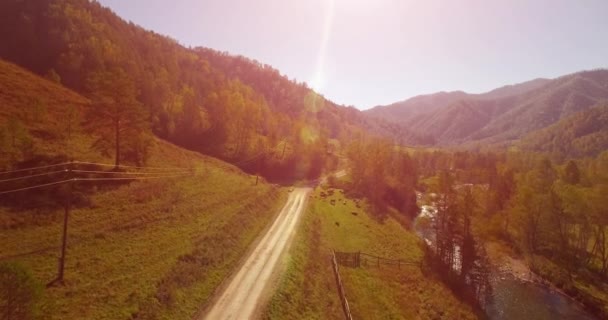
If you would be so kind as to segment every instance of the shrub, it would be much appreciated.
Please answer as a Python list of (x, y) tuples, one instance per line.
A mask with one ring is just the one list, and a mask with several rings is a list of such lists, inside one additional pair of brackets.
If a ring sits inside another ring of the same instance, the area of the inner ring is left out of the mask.
[(9, 263), (0, 263), (0, 313), (6, 319), (35, 319), (37, 312), (36, 303), (41, 293), (41, 287), (34, 279), (29, 272), (19, 264)]

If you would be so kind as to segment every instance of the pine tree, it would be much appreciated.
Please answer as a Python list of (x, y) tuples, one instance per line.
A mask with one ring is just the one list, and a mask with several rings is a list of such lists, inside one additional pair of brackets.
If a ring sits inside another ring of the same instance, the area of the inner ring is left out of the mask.
[[(90, 93), (93, 99), (94, 105), (89, 114), (93, 128), (100, 133), (100, 138), (95, 142), (95, 146), (105, 151), (114, 149), (116, 167), (120, 166), (122, 153), (133, 150), (121, 150), (125, 147), (139, 145), (128, 140), (140, 139), (142, 133), (146, 133), (149, 125), (147, 115), (142, 106), (137, 99), (137, 92), (133, 81), (122, 68), (112, 68), (107, 71), (102, 71), (95, 73), (89, 78), (88, 85)], [(113, 142), (113, 146), (108, 145), (109, 140)]]
[(570, 160), (565, 167), (563, 179), (566, 183), (574, 185), (579, 183), (580, 181), (580, 171), (575, 161)]

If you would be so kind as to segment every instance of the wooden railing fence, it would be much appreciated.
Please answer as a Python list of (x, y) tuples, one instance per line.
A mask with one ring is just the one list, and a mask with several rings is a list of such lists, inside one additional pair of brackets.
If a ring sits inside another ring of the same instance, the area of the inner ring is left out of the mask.
[(352, 316), (339, 271), (339, 265), (354, 268), (358, 268), (364, 266), (374, 266), (378, 267), (383, 266), (390, 266), (399, 268), (407, 266), (420, 266), (420, 262), (400, 259), (393, 259), (385, 258), (360, 252), (338, 252), (332, 249), (332, 264), (335, 277), (342, 306), (346, 320), (352, 320)]
[(349, 267), (356, 268), (370, 266), (374, 266), (378, 267), (383, 266), (391, 266), (396, 267), (399, 269), (403, 266), (419, 266), (420, 262), (416, 261), (400, 259), (393, 259), (385, 258), (365, 253), (359, 252), (334, 252), (335, 256), (338, 264)]
[(341, 278), (339, 273), (339, 269), (335, 251), (332, 250), (332, 264), (335, 277), (342, 306), (345, 316), (346, 320), (353, 320), (352, 315), (350, 311), (349, 305), (346, 297)]

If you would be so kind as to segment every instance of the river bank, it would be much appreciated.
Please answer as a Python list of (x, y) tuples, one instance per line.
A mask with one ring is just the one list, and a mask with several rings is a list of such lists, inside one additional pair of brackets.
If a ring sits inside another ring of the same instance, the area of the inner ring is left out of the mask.
[(525, 260), (507, 247), (497, 243), (487, 243), (486, 248), (494, 271), (492, 280), (494, 289), (493, 299), (487, 306), (487, 311), (490, 319), (511, 319), (523, 317), (530, 319), (582, 319), (586, 320), (599, 319), (588, 311), (584, 304), (578, 301), (533, 271)]
[[(548, 264), (541, 260), (537, 261), (537, 269), (540, 265), (541, 272), (536, 272), (525, 259), (504, 244), (497, 242), (487, 242), (485, 246), (491, 266), (491, 282), (493, 289), (492, 297), (487, 303), (485, 308), (489, 319), (494, 320), (524, 319), (545, 320), (562, 319), (585, 320), (595, 320), (603, 318), (601, 308), (597, 310), (588, 306), (590, 300), (578, 293), (579, 299), (587, 302), (583, 303), (569, 295), (567, 290), (562, 290), (551, 281), (542, 277)], [(433, 223), (437, 210), (434, 201), (437, 195), (431, 194), (417, 193), (417, 198), (421, 211), (415, 221), (414, 226), (417, 234), (428, 244), (434, 242), (435, 237)], [(554, 270), (549, 269), (548, 274), (552, 275)]]

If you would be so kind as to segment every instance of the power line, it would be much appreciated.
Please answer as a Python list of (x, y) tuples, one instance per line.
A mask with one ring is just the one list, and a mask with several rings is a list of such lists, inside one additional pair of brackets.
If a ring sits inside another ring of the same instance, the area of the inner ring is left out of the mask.
[(112, 164), (108, 164), (89, 162), (74, 161), (73, 163), (75, 164), (94, 165), (107, 167), (111, 167), (116, 168), (114, 167), (125, 168), (141, 169), (158, 170), (189, 170), (188, 168), (170, 167), (153, 167), (137, 166), (119, 165), (117, 166)]
[(165, 178), (182, 177), (187, 175), (185, 174), (182, 174), (178, 175), (168, 175), (152, 177), (134, 177), (128, 178), (130, 177), (112, 178), (76, 178), (72, 180), (76, 181), (111, 181), (132, 180), (139, 180), (160, 179)]
[(81, 170), (73, 170), (63, 169), (65, 170), (55, 171), (49, 172), (31, 175), (0, 180), (0, 183), (16, 181), (28, 179), (38, 177), (56, 174), (61, 173), (67, 173), (69, 172), (91, 174), (103, 174), (126, 175), (147, 175), (170, 174), (183, 174), (191, 172), (185, 170), (181, 171), (177, 171), (157, 172), (119, 172), (103, 171)]
[[(81, 164), (82, 165), (92, 165), (108, 167), (117, 167), (117, 165), (89, 162), (74, 161), (72, 162), (66, 162), (55, 164), (25, 168), (13, 170), (4, 171), (0, 172), (0, 175), (4, 175), (9, 174), (23, 172), (50, 168), (62, 166), (75, 165)], [(119, 165), (118, 167), (121, 168), (144, 169), (153, 170), (178, 171), (184, 171), (191, 170), (190, 168), (168, 167), (153, 167), (137, 166)], [(7, 181), (10, 179), (6, 179)]]
[(19, 177), (7, 179), (0, 180), (0, 183), (14, 181), (29, 179), (31, 178), (44, 176), (51, 175), (59, 173), (65, 173), (69, 171), (67, 170), (62, 170), (60, 171), (55, 171), (37, 174), (26, 176)]
[(34, 189), (41, 188), (49, 186), (57, 185), (69, 182), (86, 181), (110, 181), (143, 180), (158, 179), (180, 177), (184, 177), (189, 174), (177, 174), (175, 175), (160, 175), (152, 177), (131, 177), (109, 178), (76, 178), (64, 180), (43, 184), (11, 190), (4, 191), (0, 192), (0, 196), (1, 195)]
[(102, 174), (123, 175), (148, 175), (169, 174), (173, 174), (173, 173), (177, 174), (182, 173), (184, 174), (192, 172), (190, 170), (186, 171), (187, 170), (177, 171), (153, 172), (124, 172), (104, 171), (82, 170), (72, 170), (70, 171), (75, 173), (96, 174)]
[[(112, 172), (88, 170), (72, 170), (72, 164), (89, 164), (105, 166), (110, 165), (92, 163), (76, 162), (78, 163), (70, 162), (70, 167), (65, 170), (6, 179), (0, 181), (1, 182), (13, 181), (27, 179), (40, 176), (44, 176), (62, 172), (67, 172), (71, 178), (76, 173), (82, 173), (105, 174), (121, 175), (128, 174), (140, 176), (126, 177), (96, 178), (74, 178), (11, 190), (1, 191), (0, 195), (57, 185), (69, 183), (69, 189), (67, 199), (65, 203), (65, 210), (63, 226), (63, 231), (61, 255), (58, 267), (58, 277), (47, 285), (47, 287), (58, 283), (63, 283), (67, 242), (68, 221), (70, 213), (73, 191), (74, 182), (81, 181), (113, 181), (161, 179), (184, 177), (191, 174), (182, 168), (163, 168), (124, 166), (119, 166), (124, 168), (128, 167), (132, 168), (155, 169), (160, 169), (163, 171), (151, 172)], [(55, 167), (60, 165), (51, 165), (49, 166), (42, 166), (34, 168), (15, 170), (8, 172), (3, 172), (3, 174), (12, 173), (45, 168)], [(156, 175), (152, 176), (142, 177), (141, 175)], [(178, 172), (182, 174), (175, 174)]]
[(34, 167), (27, 168), (14, 170), (0, 172), (0, 175), (14, 173), (28, 171), (41, 169), (50, 168), (54, 167), (67, 165), (71, 163), (67, 162), (64, 162), (64, 163), (49, 165)]
[(72, 181), (72, 179), (67, 179), (69, 180), (64, 180), (50, 183), (38, 185), (34, 186), (11, 190), (5, 191), (0, 192), (0, 195), (17, 192), (24, 191), (32, 189), (40, 188), (48, 186), (56, 185)]

